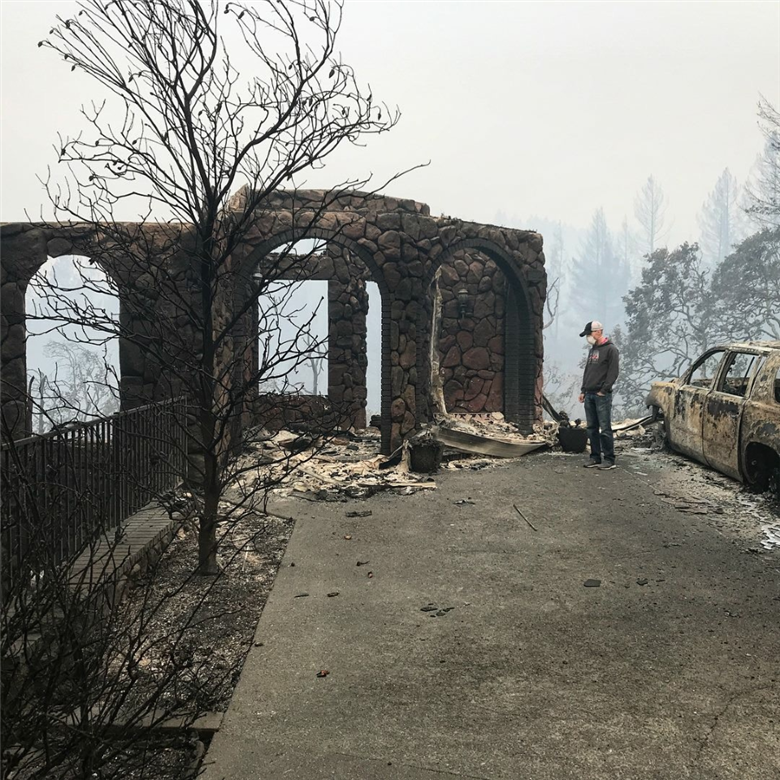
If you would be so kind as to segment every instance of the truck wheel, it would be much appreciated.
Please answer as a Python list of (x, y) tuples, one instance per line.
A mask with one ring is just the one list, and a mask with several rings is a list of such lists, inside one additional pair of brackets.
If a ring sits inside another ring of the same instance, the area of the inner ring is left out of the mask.
[(770, 448), (762, 445), (752, 444), (747, 447), (745, 467), (745, 480), (748, 487), (757, 492), (763, 492), (770, 489), (775, 495), (780, 496), (780, 455)]

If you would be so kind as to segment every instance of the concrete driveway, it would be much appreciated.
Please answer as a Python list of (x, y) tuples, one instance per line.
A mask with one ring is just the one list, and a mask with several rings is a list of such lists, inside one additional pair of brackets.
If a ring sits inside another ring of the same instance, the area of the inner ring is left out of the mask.
[[(663, 467), (627, 454), (616, 472), (582, 470), (580, 457), (541, 453), (488, 470), (448, 472), (438, 476), (439, 489), (406, 497), (381, 496), (346, 504), (280, 500), (273, 510), (294, 515), (298, 521), (228, 713), (206, 757), (205, 780), (285, 778), (325, 780), (469, 778), (674, 780), (683, 779), (778, 780), (780, 770), (780, 551), (749, 551), (745, 539), (717, 527), (722, 516), (682, 513), (658, 493)], [(372, 510), (370, 517), (347, 518), (346, 511)]]

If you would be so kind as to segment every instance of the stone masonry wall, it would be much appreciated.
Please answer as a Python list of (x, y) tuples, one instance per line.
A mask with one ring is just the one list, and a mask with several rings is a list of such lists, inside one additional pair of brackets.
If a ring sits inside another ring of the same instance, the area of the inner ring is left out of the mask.
[[(440, 348), (446, 345), (442, 369), (453, 373), (447, 378), (449, 401), (453, 409), (488, 411), (500, 409), (503, 392), (503, 413), (528, 431), (541, 416), (542, 324), (546, 282), (541, 236), (533, 232), (473, 223), (446, 216), (432, 217), (427, 206), (411, 200), (344, 191), (334, 199), (329, 192), (312, 190), (277, 194), (257, 206), (250, 229), (231, 259), (235, 293), (226, 285), (222, 316), (243, 305), (251, 291), (251, 277), (261, 260), (288, 243), (302, 239), (319, 239), (345, 248), (378, 284), (382, 295), (382, 448), (388, 453), (431, 418), (431, 340), (441, 338)], [(116, 280), (122, 297), (125, 281), (143, 301), (127, 296), (125, 316), (133, 319), (130, 331), (139, 335), (148, 316), (157, 323), (152, 332), (171, 331), (165, 365), (150, 360), (143, 348), (130, 355), (120, 342), (123, 396), (134, 404), (180, 390), (181, 376), (167, 368), (199, 348), (186, 309), (198, 292), (188, 251), (176, 252), (175, 242), (186, 237), (189, 226), (127, 224), (128, 233), (146, 246), (157, 232), (171, 262), (162, 262), (163, 276), (156, 276), (158, 245), (145, 255), (150, 267), (112, 268), (111, 247), (102, 255), (101, 266)], [(24, 371), (21, 366), (19, 325), (24, 326), (23, 291), (29, 276), (23, 268), (26, 247), (13, 248), (22, 233), (35, 233), (34, 264), (70, 251), (57, 243), (83, 226), (4, 225), (2, 232), (3, 293), (3, 413), (25, 404)], [(345, 287), (330, 296), (334, 309), (333, 325), (342, 348), (361, 354), (363, 291), (352, 280), (367, 278), (348, 271), (349, 279), (341, 280), (334, 265), (332, 279)], [(353, 403), (363, 402), (365, 366), (351, 357), (330, 388)], [(250, 355), (256, 334), (247, 317), (235, 342), (223, 345), (225, 364), (233, 354)], [(441, 267), (442, 301), (441, 335), (431, 333), (431, 283)], [(473, 309), (467, 317), (458, 318), (456, 292), (465, 283)], [(246, 189), (231, 198), (230, 208), (240, 211), (249, 200)], [(477, 258), (477, 252), (490, 259), (489, 263)], [(172, 229), (182, 231), (169, 240)]]
[[(452, 262), (442, 266), (438, 282), (442, 303), (438, 342), (442, 381), (447, 412), (466, 413), (501, 412), (504, 407), (504, 350), (506, 281), (504, 276), (493, 260), (480, 253), (459, 252), (453, 257)], [(460, 317), (457, 293), (464, 289), (468, 291), (468, 310), (465, 317)]]
[(348, 282), (330, 281), (328, 287), (329, 338), (328, 343), (328, 395), (335, 409), (341, 410), (347, 424), (359, 428), (366, 428), (367, 378), (366, 374), (368, 365), (366, 337), (368, 306), (368, 295), (365, 283), (361, 278), (351, 278)]
[(48, 254), (56, 254), (61, 247), (61, 242), (43, 230), (24, 224), (12, 224), (2, 226), (2, 246), (0, 270), (0, 324), (2, 351), (2, 433), (18, 439), (31, 433), (31, 415), (32, 409), (27, 396), (27, 370), (26, 351), (27, 331), (25, 309), (25, 297), (30, 280), (47, 259)]

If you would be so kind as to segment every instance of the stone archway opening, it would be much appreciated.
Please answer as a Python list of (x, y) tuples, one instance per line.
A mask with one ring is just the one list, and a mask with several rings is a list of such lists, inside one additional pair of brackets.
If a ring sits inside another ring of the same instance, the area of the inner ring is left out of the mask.
[(328, 281), (312, 279), (280, 279), (269, 283), (257, 298), (257, 329), (259, 365), (258, 393), (299, 394), (315, 397), (327, 395), (328, 358)]
[(531, 433), (538, 416), (541, 375), (541, 337), (536, 326), (525, 278), (519, 274), (510, 256), (497, 245), (489, 240), (474, 238), (453, 243), (443, 255), (437, 272), (441, 315), (432, 325), (431, 340), (438, 343), (439, 376), (445, 405), (449, 413), (472, 414), (501, 412), (507, 420), (516, 424), (523, 433)]
[(27, 285), (25, 298), (26, 354), (27, 391), (29, 402), (28, 431), (35, 434), (42, 434), (59, 425), (90, 420), (111, 415), (119, 410), (119, 339), (109, 325), (119, 317), (119, 300), (112, 289), (104, 270), (83, 255), (65, 254), (54, 257), (48, 256)]
[[(342, 426), (357, 429), (365, 428), (368, 422), (369, 310), (369, 284), (374, 288), (374, 303), (380, 306), (381, 334), (373, 334), (382, 344), (375, 357), (380, 378), (373, 390), (378, 391), (383, 421), (389, 418), (389, 402), (385, 388), (389, 375), (386, 322), (388, 314), (381, 276), (377, 279), (375, 273), (360, 247), (339, 235), (299, 238), (290, 232), (270, 239), (254, 250), (244, 259), (255, 279), (266, 281), (268, 277), (276, 277), (274, 284), (322, 286), (325, 296), (326, 333), (312, 333), (311, 328), (298, 328), (296, 336), (306, 339), (310, 333), (314, 338), (311, 344), (327, 365), (318, 382), (320, 401), (327, 400), (329, 409), (339, 415)], [(301, 397), (302, 413), (318, 415), (323, 409), (316, 399)], [(252, 331), (252, 338), (262, 327), (264, 295), (260, 295), (254, 308), (257, 325)], [(311, 348), (302, 350), (300, 342), (292, 351), (299, 351), (300, 362), (311, 364)], [(253, 367), (262, 369), (263, 352), (256, 348), (251, 349)], [(390, 428), (382, 425), (382, 451), (389, 452)], [(290, 270), (280, 270), (278, 259), (280, 254), (285, 256), (285, 262)], [(293, 336), (288, 345), (297, 340)]]
[(367, 358), (366, 375), (367, 392), (366, 413), (368, 421), (375, 416), (381, 417), (382, 403), (382, 294), (377, 282), (370, 280), (365, 283), (368, 296), (368, 313), (366, 329)]

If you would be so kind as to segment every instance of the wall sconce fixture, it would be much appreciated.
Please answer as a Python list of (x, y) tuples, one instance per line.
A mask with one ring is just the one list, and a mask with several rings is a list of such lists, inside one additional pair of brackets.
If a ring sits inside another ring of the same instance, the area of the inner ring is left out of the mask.
[(463, 319), (471, 311), (471, 303), (469, 293), (466, 288), (461, 288), (456, 294), (457, 302), (458, 306), (459, 318)]

